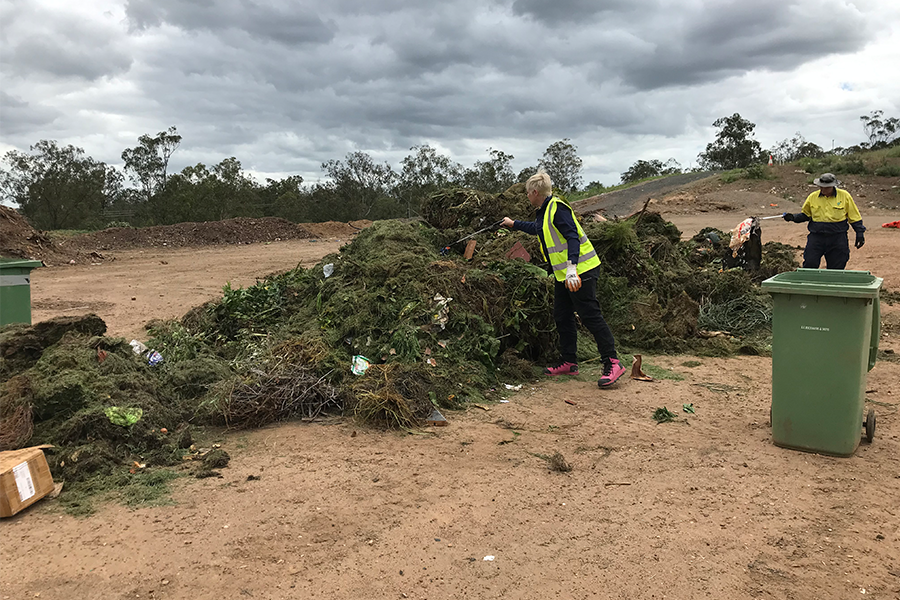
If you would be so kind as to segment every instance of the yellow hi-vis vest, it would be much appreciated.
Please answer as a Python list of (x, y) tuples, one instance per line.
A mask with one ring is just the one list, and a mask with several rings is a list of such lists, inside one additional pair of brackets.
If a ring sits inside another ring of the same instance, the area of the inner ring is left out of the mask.
[(580, 244), (577, 271), (579, 275), (600, 265), (601, 262), (588, 238), (585, 234), (571, 207), (564, 203), (556, 197), (552, 197), (545, 211), (542, 229), (542, 238), (544, 243), (541, 248), (543, 253), (546, 245), (545, 258), (550, 264), (557, 281), (565, 282), (568, 258), (568, 242), (553, 224), (553, 220), (557, 210), (562, 206), (564, 210), (572, 211), (572, 215), (579, 237)]

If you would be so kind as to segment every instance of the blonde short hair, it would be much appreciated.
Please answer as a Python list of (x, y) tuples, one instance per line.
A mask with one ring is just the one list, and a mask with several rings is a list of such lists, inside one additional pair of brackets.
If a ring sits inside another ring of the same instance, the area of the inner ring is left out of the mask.
[(545, 171), (541, 170), (534, 175), (528, 178), (526, 182), (526, 192), (530, 193), (533, 190), (539, 191), (544, 197), (552, 196), (552, 182), (550, 176)]

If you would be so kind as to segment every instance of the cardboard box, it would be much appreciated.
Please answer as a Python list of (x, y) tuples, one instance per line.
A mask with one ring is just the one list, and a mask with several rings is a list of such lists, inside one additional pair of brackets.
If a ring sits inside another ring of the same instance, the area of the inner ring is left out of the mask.
[(19, 512), (54, 491), (54, 483), (43, 450), (44, 445), (12, 451), (0, 452), (0, 517), (9, 517)]

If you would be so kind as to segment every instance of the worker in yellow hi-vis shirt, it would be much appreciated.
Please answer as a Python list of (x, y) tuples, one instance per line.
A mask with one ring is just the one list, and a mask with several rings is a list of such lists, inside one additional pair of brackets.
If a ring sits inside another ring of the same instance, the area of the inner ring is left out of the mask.
[(783, 213), (783, 220), (797, 222), (809, 222), (808, 227), (809, 232), (802, 268), (819, 268), (823, 255), (828, 269), (844, 269), (849, 259), (850, 254), (847, 232), (851, 226), (856, 233), (855, 248), (860, 249), (865, 243), (864, 233), (866, 229), (859, 211), (850, 193), (837, 187), (838, 182), (833, 174), (825, 173), (813, 181), (820, 189), (807, 197), (799, 214)]

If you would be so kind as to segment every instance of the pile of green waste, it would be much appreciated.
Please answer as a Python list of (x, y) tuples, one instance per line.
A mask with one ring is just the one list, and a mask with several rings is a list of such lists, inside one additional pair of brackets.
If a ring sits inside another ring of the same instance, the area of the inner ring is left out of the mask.
[(54, 476), (71, 484), (87, 480), (99, 474), (111, 474), (117, 467), (134, 462), (138, 464), (170, 465), (180, 462), (185, 449), (192, 445), (190, 422), (196, 413), (196, 399), (204, 392), (203, 384), (220, 380), (230, 372), (225, 363), (207, 368), (196, 365), (177, 365), (155, 368), (134, 353), (125, 339), (105, 337), (106, 325), (96, 314), (80, 317), (63, 317), (30, 326), (19, 325), (9, 326), (0, 332), (0, 380), (0, 449), (6, 450), (30, 445), (53, 444), (47, 451)]
[[(378, 221), (315, 266), (271, 275), (246, 288), (225, 287), (221, 298), (193, 309), (180, 320), (151, 322), (146, 345), (162, 354), (162, 363), (152, 365), (123, 339), (105, 337), (105, 324), (95, 316), (54, 320), (32, 326), (9, 326), (0, 332), (0, 442), (4, 449), (49, 442), (54, 474), (70, 483), (132, 465), (170, 465), (183, 462), (199, 427), (253, 428), (288, 419), (312, 419), (339, 414), (384, 427), (413, 427), (437, 408), (456, 408), (488, 397), (499, 386), (533, 380), (541, 367), (557, 358), (557, 338), (552, 317), (553, 281), (543, 267), (537, 237), (502, 229), (478, 233), (473, 258), (463, 258), (464, 245), (452, 242), (507, 217), (531, 220), (534, 214), (521, 184), (499, 195), (456, 189), (437, 193), (424, 205), (422, 221)], [(679, 230), (653, 212), (623, 220), (583, 223), (602, 260), (597, 296), (622, 352), (686, 352), (704, 355), (766, 352), (772, 304), (757, 284), (766, 276), (796, 267), (793, 248), (766, 243), (760, 273), (722, 269), (727, 244), (725, 233), (705, 231), (683, 242)], [(587, 333), (579, 337), (582, 361), (597, 356)], [(531, 261), (506, 256), (517, 243), (531, 256)]]

